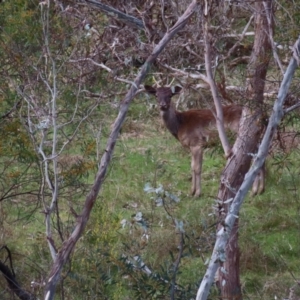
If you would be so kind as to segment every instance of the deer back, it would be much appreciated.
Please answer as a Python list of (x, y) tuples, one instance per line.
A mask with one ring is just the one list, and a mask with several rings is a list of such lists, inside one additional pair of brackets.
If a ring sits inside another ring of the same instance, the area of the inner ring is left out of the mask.
[(232, 105), (228, 106), (223, 106), (223, 112), (224, 124), (227, 128), (236, 133), (237, 133), (239, 129), (239, 125), (242, 113), (242, 106), (238, 105)]
[[(216, 124), (215, 112), (209, 109), (201, 109), (199, 110), (191, 110), (183, 112), (177, 112), (178, 123), (180, 124), (178, 131), (178, 138), (184, 146), (188, 147), (206, 143), (209, 139), (213, 139), (218, 136)], [(229, 106), (223, 106), (223, 112), (224, 122), (225, 128), (229, 129), (234, 132), (238, 132), (239, 126), (240, 116), (241, 118), (242, 107), (234, 105)]]
[[(214, 110), (207, 109), (191, 110), (183, 112), (180, 112), (176, 110), (174, 105), (171, 100), (173, 95), (180, 93), (181, 89), (179, 86), (172, 89), (168, 87), (155, 88), (150, 86), (145, 86), (146, 91), (151, 94), (156, 96), (160, 111), (161, 116), (165, 125), (172, 135), (180, 141), (183, 146), (189, 147), (205, 143), (212, 135), (216, 135), (216, 122)], [(224, 126), (237, 133), (239, 126), (239, 122), (241, 115), (242, 107), (237, 105), (223, 106)]]

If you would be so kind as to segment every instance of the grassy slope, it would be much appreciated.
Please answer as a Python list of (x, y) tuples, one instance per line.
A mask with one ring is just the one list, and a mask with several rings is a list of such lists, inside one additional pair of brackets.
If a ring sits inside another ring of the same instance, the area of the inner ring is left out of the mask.
[[(185, 222), (186, 233), (190, 238), (190, 252), (186, 249), (185, 256), (182, 260), (181, 269), (182, 274), (178, 276), (178, 283), (184, 284), (197, 282), (205, 270), (204, 261), (209, 257), (213, 241), (213, 230), (206, 229), (208, 225), (214, 223), (212, 204), (217, 193), (219, 176), (225, 163), (221, 155), (210, 150), (206, 151), (203, 172), (203, 196), (199, 199), (193, 199), (188, 194), (190, 186), (190, 162), (189, 155), (171, 135), (162, 127), (158, 118), (151, 118), (144, 124), (129, 118), (127, 123), (128, 131), (122, 134), (116, 154), (114, 163), (102, 194), (112, 196), (114, 201), (109, 200), (108, 209), (114, 214), (119, 214), (121, 218), (130, 219), (130, 216), (140, 211), (150, 220), (150, 240), (140, 253), (148, 264), (156, 270), (162, 262), (170, 259), (169, 251), (173, 251), (176, 256), (176, 234), (162, 209), (153, 207), (149, 198), (143, 191), (143, 187), (146, 182), (150, 182), (154, 185), (162, 184), (165, 189), (179, 196), (182, 201), (171, 210), (174, 217)], [(299, 238), (299, 207), (298, 184), (297, 180), (298, 170), (296, 165), (293, 170), (289, 169), (298, 158), (300, 154), (294, 153), (291, 163), (287, 166), (278, 168), (271, 158), (268, 163), (269, 167), (266, 193), (253, 199), (247, 199), (242, 209), (240, 221), (240, 236), (242, 284), (246, 294), (251, 299), (269, 299), (275, 296), (283, 297), (288, 295), (288, 288), (293, 285), (292, 273), (296, 278), (299, 274), (298, 268)], [(141, 232), (135, 236), (137, 240), (141, 239)], [(135, 124), (131, 130), (129, 124)]]
[[(83, 293), (82, 286), (86, 286), (86, 293), (91, 293), (100, 300), (102, 292), (110, 299), (132, 299), (131, 291), (123, 277), (118, 278), (123, 281), (111, 286), (109, 282), (103, 285), (99, 283), (99, 277), (107, 262), (103, 252), (108, 251), (110, 262), (115, 259), (114, 266), (121, 264), (118, 260), (121, 253), (131, 256), (138, 254), (153, 271), (160, 271), (163, 265), (165, 270), (171, 266), (178, 252), (178, 235), (172, 220), (162, 207), (156, 207), (150, 195), (143, 191), (145, 183), (149, 182), (153, 186), (163, 185), (166, 190), (180, 197), (181, 201), (177, 204), (170, 204), (167, 211), (175, 219), (183, 221), (186, 234), (184, 256), (181, 261), (177, 282), (182, 285), (195, 284), (202, 278), (205, 267), (204, 263), (210, 256), (214, 240), (214, 226), (210, 227), (215, 221), (212, 207), (217, 193), (219, 176), (225, 163), (219, 151), (206, 150), (203, 171), (203, 195), (199, 200), (189, 197), (190, 181), (190, 156), (162, 126), (156, 113), (152, 117), (140, 104), (134, 103), (131, 109), (116, 148), (112, 163), (85, 235), (79, 243), (73, 257), (72, 270), (65, 283), (66, 293), (76, 290), (76, 283), (80, 283), (79, 288)], [(280, 299), (288, 295), (288, 288), (294, 284), (293, 275), (299, 278), (299, 212), (300, 204), (298, 189), (299, 183), (297, 162), (300, 156), (296, 151), (285, 165), (274, 165), (275, 160), (268, 160), (269, 170), (267, 180), (267, 190), (264, 195), (247, 199), (244, 203), (240, 218), (241, 280), (247, 299), (274, 299), (275, 295)], [(47, 265), (49, 254), (43, 236), (42, 216), (38, 212), (21, 228), (5, 235), (5, 244), (14, 245), (13, 250), (28, 256), (28, 265)], [(134, 221), (133, 215), (141, 211), (149, 227), (146, 231)], [(124, 229), (120, 223), (124, 219), (128, 221)], [(114, 268), (109, 264), (110, 273), (114, 273)], [(5, 230), (9, 231), (10, 224), (6, 223)], [(115, 272), (122, 270), (121, 266)], [(23, 270), (30, 268), (26, 265)], [(124, 244), (130, 247), (125, 249)]]

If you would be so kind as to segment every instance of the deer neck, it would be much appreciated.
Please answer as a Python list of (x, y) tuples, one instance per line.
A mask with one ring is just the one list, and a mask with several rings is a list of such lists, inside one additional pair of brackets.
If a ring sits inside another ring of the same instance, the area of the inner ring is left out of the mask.
[(171, 105), (168, 110), (164, 111), (161, 110), (160, 113), (165, 125), (172, 135), (177, 139), (178, 139), (179, 120), (179, 112), (177, 112), (175, 108), (171, 103)]

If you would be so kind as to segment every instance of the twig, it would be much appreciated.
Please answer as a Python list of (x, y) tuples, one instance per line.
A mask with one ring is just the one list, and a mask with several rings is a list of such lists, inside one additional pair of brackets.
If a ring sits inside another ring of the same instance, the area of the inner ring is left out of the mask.
[(177, 258), (175, 262), (174, 263), (174, 268), (172, 280), (171, 290), (170, 294), (171, 296), (171, 300), (174, 300), (175, 298), (175, 293), (177, 285), (176, 284), (176, 278), (180, 263), (183, 254), (184, 242), (184, 233), (182, 232), (179, 233), (180, 235), (179, 252), (177, 256)]
[[(93, 63), (95, 65), (104, 69), (108, 72), (113, 74), (114, 71), (102, 63), (98, 63), (92, 59), (90, 58), (80, 58), (82, 59), (73, 60), (69, 60), (69, 62), (76, 63), (83, 61), (89, 61)], [(136, 84), (132, 81), (115, 76), (113, 78), (118, 81), (129, 84), (133, 85)]]
[(11, 253), (8, 247), (3, 245), (0, 249), (0, 250), (4, 249), (7, 251), (10, 264), (10, 268), (5, 265), (1, 260), (0, 263), (0, 271), (3, 275), (4, 276), (9, 287), (14, 294), (22, 300), (36, 300), (35, 296), (22, 289), (22, 288), (15, 278), (16, 276), (13, 269), (12, 258)]
[(283, 76), (284, 72), (284, 69), (282, 65), (276, 50), (276, 46), (273, 37), (274, 34), (272, 26), (271, 27), (273, 15), (272, 14), (272, 10), (268, 9), (267, 3), (264, 0), (263, 2), (264, 8), (265, 10), (268, 23), (268, 29), (269, 33), (268, 36), (270, 40), (272, 48), (274, 58), (279, 67)]
[(226, 158), (228, 158), (232, 155), (232, 150), (228, 139), (226, 133), (224, 124), (223, 111), (222, 105), (219, 97), (216, 84), (213, 76), (211, 62), (211, 48), (210, 44), (211, 42), (209, 38), (208, 21), (208, 17), (204, 18), (203, 19), (204, 39), (205, 53), (205, 65), (207, 77), (207, 81), (210, 87), (212, 96), (213, 98), (216, 111), (216, 114), (214, 113), (215, 118), (219, 136)]
[[(251, 24), (252, 20), (254, 19), (254, 15), (253, 14), (250, 18), (243, 31), (242, 34), (233, 36), (231, 34), (231, 37), (235, 37), (238, 36), (239, 38), (238, 40), (229, 50), (226, 56), (222, 58), (222, 60), (226, 60), (240, 44), (240, 43), (246, 35), (250, 35), (246, 33), (248, 29)], [(222, 37), (230, 37), (226, 35)]]
[(207, 77), (205, 75), (201, 74), (190, 73), (176, 68), (170, 66), (166, 64), (161, 64), (163, 67), (169, 70), (176, 72), (177, 74), (192, 78), (193, 79), (200, 79), (207, 83), (209, 83)]
[(86, 1), (81, 1), (92, 5), (101, 10), (105, 12), (110, 16), (119, 20), (131, 26), (136, 27), (136, 28), (146, 30), (142, 21), (132, 16), (126, 14), (114, 8), (107, 5), (101, 3), (101, 2), (94, 0), (84, 0)]
[(300, 102), (299, 102), (294, 105), (285, 109), (284, 112), (284, 114), (287, 114), (296, 109), (300, 107)]

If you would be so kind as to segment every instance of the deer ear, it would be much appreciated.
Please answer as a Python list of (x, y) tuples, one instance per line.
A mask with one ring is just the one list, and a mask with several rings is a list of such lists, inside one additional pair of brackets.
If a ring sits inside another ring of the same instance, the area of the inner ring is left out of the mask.
[(173, 95), (178, 94), (181, 92), (182, 88), (179, 86), (174, 86), (176, 87), (172, 87), (171, 90)]
[(144, 86), (144, 87), (147, 93), (151, 94), (156, 95), (156, 89), (154, 87), (147, 85)]

